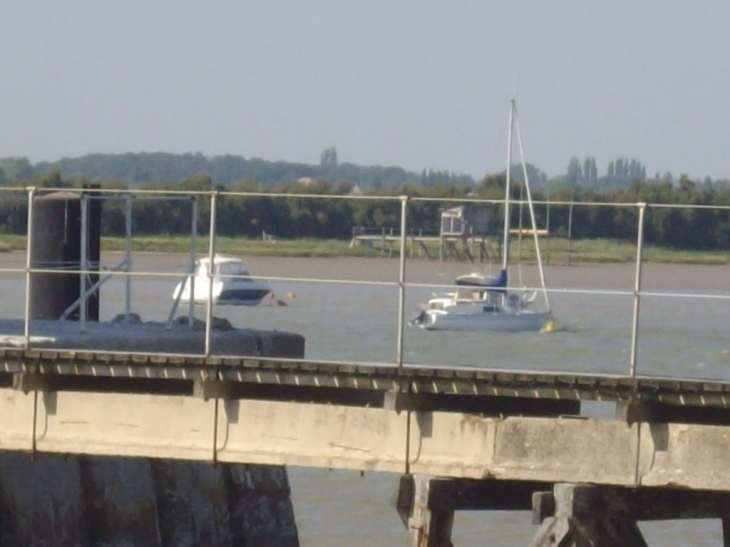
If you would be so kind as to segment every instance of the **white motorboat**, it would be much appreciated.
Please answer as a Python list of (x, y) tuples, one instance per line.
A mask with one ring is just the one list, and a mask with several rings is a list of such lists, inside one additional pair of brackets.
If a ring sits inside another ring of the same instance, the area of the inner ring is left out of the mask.
[[(481, 274), (470, 274), (457, 277), (455, 291), (431, 298), (423, 309), (419, 311), (411, 323), (427, 330), (485, 330), (505, 332), (536, 331), (549, 331), (553, 329), (551, 309), (546, 287), (539, 247), (538, 235), (519, 129), (514, 98), (511, 103), (510, 114), (506, 180), (504, 225), (503, 264), (498, 276), (489, 278)], [(536, 291), (517, 291), (508, 287), (510, 230), (510, 170), (512, 162), (512, 145), (513, 129), (516, 129), (521, 159), (538, 265), (545, 305), (542, 310), (535, 306)]]
[[(215, 254), (213, 262), (213, 269), (209, 257), (202, 258), (196, 261), (194, 272), (177, 285), (173, 293), (173, 300), (189, 303), (191, 299), (197, 304), (204, 304), (208, 302), (209, 294), (212, 294), (213, 304), (219, 305), (239, 305), (250, 306), (259, 305), (264, 299), (273, 295), (272, 290), (268, 283), (258, 281), (252, 278), (241, 259)], [(211, 273), (212, 271), (212, 293), (210, 291)]]

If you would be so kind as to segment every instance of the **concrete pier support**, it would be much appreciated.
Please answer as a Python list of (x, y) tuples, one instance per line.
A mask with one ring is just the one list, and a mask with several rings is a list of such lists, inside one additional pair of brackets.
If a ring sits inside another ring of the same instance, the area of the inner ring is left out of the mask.
[(48, 547), (128, 547), (206, 546), (212, 547), (298, 547), (298, 537), (285, 467), (278, 466), (227, 464), (213, 465), (203, 462), (131, 458), (37, 454), (32, 460), (29, 455), (16, 452), (0, 452), (0, 545), (42, 545)]
[[(628, 500), (619, 495), (613, 496), (604, 489), (588, 485), (556, 484), (552, 493), (534, 493), (536, 521), (542, 521), (541, 527), (529, 547), (648, 547), (636, 522), (636, 515), (631, 509)], [(542, 512), (547, 508), (552, 508), (553, 516), (542, 519)]]
[(630, 488), (582, 484), (484, 479), (452, 479), (431, 477), (423, 475), (404, 475), (399, 478), (391, 501), (406, 527), (409, 547), (453, 547), (451, 539), (455, 510), (471, 510), (532, 511), (532, 523), (540, 526), (529, 547), (647, 547), (646, 542), (637, 523), (643, 521), (720, 518), (723, 524), (723, 546), (730, 547), (730, 492), (663, 487)]
[(432, 492), (431, 487), (432, 481), (430, 477), (419, 475), (401, 482), (396, 503), (396, 508), (408, 532), (408, 546), (413, 547), (452, 547), (451, 537), (454, 515), (454, 507), (434, 507), (430, 503)]
[(395, 507), (408, 532), (408, 546), (413, 547), (453, 547), (451, 537), (455, 510), (529, 510), (532, 506), (533, 493), (551, 487), (548, 483), (529, 481), (510, 481), (438, 478), (422, 475), (404, 475), (399, 478), (390, 503)]
[(730, 492), (661, 487), (628, 488), (566, 483), (554, 485), (553, 490), (533, 493), (533, 524), (542, 524), (530, 547), (561, 547), (606, 546), (643, 547), (647, 545), (637, 524), (640, 521), (699, 519), (721, 519), (723, 526), (723, 546), (730, 547), (728, 521), (730, 517)]

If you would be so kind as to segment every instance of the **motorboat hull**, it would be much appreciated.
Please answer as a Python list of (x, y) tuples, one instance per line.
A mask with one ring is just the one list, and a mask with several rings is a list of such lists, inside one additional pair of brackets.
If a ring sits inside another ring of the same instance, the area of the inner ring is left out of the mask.
[(225, 290), (215, 299), (215, 304), (222, 305), (233, 305), (254, 306), (259, 305), (267, 298), (271, 296), (271, 291), (268, 287), (262, 288), (255, 289), (233, 289)]
[[(271, 297), (272, 293), (271, 289), (267, 284), (255, 282), (246, 282), (244, 283), (214, 283), (212, 292), (213, 302), (216, 305), (255, 306), (261, 305), (266, 299)], [(207, 304), (209, 295), (208, 284), (197, 280), (194, 286), (193, 300), (195, 304)], [(177, 286), (173, 295), (174, 300), (181, 289), (180, 302), (184, 304), (190, 302), (190, 284), (188, 279), (183, 287)]]
[(464, 313), (454, 312), (438, 309), (429, 309), (421, 312), (414, 322), (421, 328), (428, 330), (463, 331), (525, 332), (539, 332), (545, 329), (551, 320), (551, 314), (547, 312), (541, 312), (526, 310), (512, 312), (506, 311), (475, 313)]

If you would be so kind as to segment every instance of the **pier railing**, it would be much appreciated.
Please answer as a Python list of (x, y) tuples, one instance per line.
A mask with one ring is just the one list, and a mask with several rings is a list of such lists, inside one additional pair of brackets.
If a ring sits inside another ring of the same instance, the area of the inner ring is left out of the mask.
[[(404, 196), (359, 196), (208, 191), (115, 190), (102, 188), (93, 190), (32, 188), (1, 188), (0, 198), (17, 200), (27, 205), (27, 222), (25, 254), (22, 264), (0, 259), (0, 278), (22, 279), (23, 294), (22, 317), (23, 329), (21, 338), (6, 336), (0, 346), (31, 349), (40, 344), (33, 331), (34, 320), (31, 311), (32, 275), (37, 274), (59, 274), (59, 267), (40, 267), (32, 261), (36, 242), (33, 237), (34, 205), (39, 198), (55, 192), (71, 193), (80, 199), (81, 233), (88, 234), (90, 204), (92, 200), (120, 200), (124, 204), (125, 242), (122, 261), (102, 272), (88, 260), (88, 235), (81, 237), (80, 262), (62, 269), (63, 274), (79, 275), (81, 296), (61, 319), (67, 321), (71, 311), (78, 310), (77, 327), (80, 333), (89, 328), (85, 302), (105, 281), (123, 279), (125, 296), (114, 300), (124, 302), (123, 313), (128, 319), (134, 311), (133, 285), (136, 278), (170, 282), (170, 289), (186, 275), (192, 274), (196, 258), (207, 257), (212, 261), (219, 249), (219, 233), (216, 225), (221, 199), (230, 197), (245, 200), (251, 198), (362, 201), (388, 202), (399, 209), (400, 226), (393, 231), (398, 234), (398, 267), (393, 276), (376, 275), (376, 279), (341, 279), (330, 276), (273, 275), (269, 272), (252, 272), (253, 276), (279, 283), (310, 283), (331, 286), (360, 286), (384, 288), (396, 291), (397, 296), (390, 305), (396, 331), (390, 359), (385, 356), (384, 341), (379, 341), (374, 361), (352, 358), (341, 353), (331, 361), (354, 364), (373, 363), (402, 367), (425, 363), (410, 362), (405, 350), (405, 340), (408, 327), (408, 311), (410, 290), (422, 296), (430, 289), (453, 290), (453, 284), (412, 279), (407, 276), (409, 227), (409, 208), (412, 204), (429, 201), (444, 204), (475, 203), (499, 208), (503, 201), (480, 199), (432, 199)], [(681, 210), (715, 209), (729, 211), (730, 207), (642, 203), (590, 203), (550, 202), (536, 205), (571, 209), (581, 207), (594, 208), (617, 207), (635, 211), (636, 224), (632, 282), (628, 287), (568, 287), (548, 282), (548, 293), (559, 302), (561, 297), (618, 297), (631, 301), (621, 320), (630, 320), (626, 352), (621, 353), (624, 363), (613, 363), (629, 378), (646, 373), (640, 366), (640, 349), (643, 329), (642, 306), (647, 300), (670, 299), (675, 307), (668, 312), (681, 318), (688, 302), (714, 303), (713, 318), (707, 322), (720, 339), (725, 331), (730, 309), (730, 294), (723, 289), (713, 290), (645, 288), (643, 280), (647, 262), (645, 258), (645, 215), (648, 210), (673, 208)], [(183, 271), (156, 271), (136, 268), (133, 257), (134, 226), (132, 212), (135, 201), (142, 199), (185, 200), (190, 202), (190, 242), (188, 264)], [(205, 306), (204, 357), (217, 355), (213, 342), (214, 307), (211, 282)], [(581, 352), (591, 345), (585, 345), (577, 354), (561, 354), (554, 358), (547, 358), (529, 370), (561, 370), (561, 362), (582, 360)], [(554, 336), (563, 338), (552, 347), (571, 346), (571, 335), (581, 330), (580, 319), (571, 324)], [(494, 362), (460, 363), (450, 357), (428, 365), (446, 368), (464, 366), (494, 367)], [(463, 342), (464, 334), (432, 333), (439, 338), (438, 346), (452, 345), (456, 349)], [(500, 342), (496, 335), (484, 339), (484, 352), (489, 353)], [(184, 308), (191, 329), (197, 312), (192, 302)], [(17, 283), (6, 288), (5, 301), (18, 298)], [(180, 302), (171, 302), (166, 323), (170, 327)], [(723, 364), (727, 350), (718, 347), (714, 356), (717, 367)], [(318, 307), (310, 311), (310, 320), (315, 321), (329, 310)], [(526, 345), (519, 336), (509, 335), (508, 343), (516, 347)], [(202, 233), (206, 234), (207, 248), (200, 250), (197, 243)], [(536, 352), (545, 352), (533, 336), (529, 342)], [(201, 227), (200, 208), (206, 208), (207, 226)], [(413, 345), (419, 346), (430, 333), (421, 333)], [(668, 338), (681, 335), (674, 324)], [(539, 290), (535, 282), (523, 287), (527, 290)], [(571, 366), (569, 372), (594, 372)], [(353, 336), (357, 336), (358, 324), (351, 326)], [(101, 276), (97, 282), (89, 282), (89, 276)], [(684, 377), (693, 377), (691, 370), (680, 373)], [(595, 330), (589, 336), (602, 337), (602, 333)], [(685, 343), (689, 346), (697, 342), (688, 337)], [(664, 319), (668, 316), (659, 309), (658, 316)], [(726, 272), (717, 270), (717, 275), (727, 277)], [(6, 316), (13, 307), (5, 305)], [(558, 311), (555, 317), (559, 324), (561, 319)], [(701, 378), (707, 371), (700, 370), (698, 374)], [(594, 313), (604, 313), (598, 306)], [(64, 347), (70, 351), (80, 348)], [(510, 350), (502, 348), (503, 355)]]

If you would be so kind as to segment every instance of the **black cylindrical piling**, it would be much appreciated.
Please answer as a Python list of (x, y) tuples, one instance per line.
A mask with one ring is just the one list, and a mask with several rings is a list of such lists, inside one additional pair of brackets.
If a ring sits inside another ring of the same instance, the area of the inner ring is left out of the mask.
[[(99, 199), (99, 194), (97, 191), (95, 200), (93, 197), (88, 200), (88, 226), (87, 231), (88, 235), (87, 256), (88, 269), (93, 271), (98, 272), (100, 267), (100, 242), (102, 208), (101, 206), (103, 202)], [(94, 321), (99, 321), (100, 287), (96, 291), (87, 298), (87, 319)], [(99, 280), (99, 273), (89, 273), (89, 288), (93, 287)], [(99, 185), (89, 185), (84, 188), (99, 188)], [(93, 191), (84, 193), (90, 196), (94, 195)]]
[[(35, 272), (31, 274), (30, 318), (35, 319), (57, 320), (81, 296), (80, 277), (78, 273), (66, 273), (81, 270), (81, 200), (79, 195), (65, 192), (57, 192), (36, 198), (33, 203), (33, 216), (31, 258), (31, 269), (55, 270), (51, 272)], [(98, 271), (100, 254), (100, 201), (89, 200), (87, 230), (88, 236), (87, 269)], [(98, 321), (99, 315), (98, 291), (86, 297), (86, 316), (88, 320)], [(74, 320), (79, 319), (79, 307), (66, 318)], [(99, 277), (92, 274), (87, 290)]]

